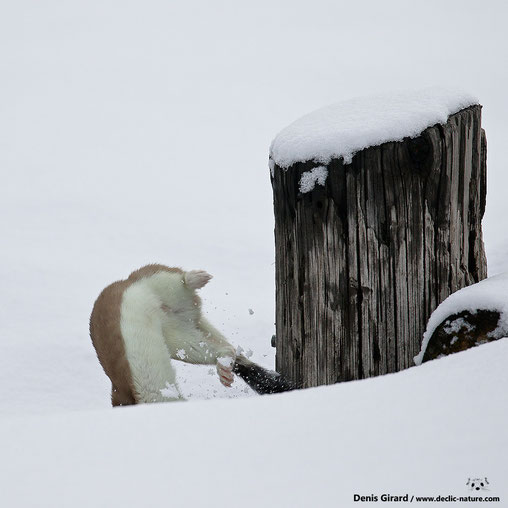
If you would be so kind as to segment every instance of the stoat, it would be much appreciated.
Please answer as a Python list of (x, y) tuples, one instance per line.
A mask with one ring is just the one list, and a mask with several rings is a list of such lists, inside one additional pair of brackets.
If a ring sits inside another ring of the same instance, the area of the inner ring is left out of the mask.
[(151, 264), (136, 270), (125, 280), (115, 282), (104, 289), (95, 302), (90, 320), (90, 335), (101, 365), (112, 383), (112, 405), (117, 406), (143, 403), (182, 400), (171, 359), (197, 364), (215, 364), (222, 384), (229, 387), (233, 381), (233, 372), (238, 373), (257, 393), (272, 393), (294, 389), (291, 385), (276, 373), (262, 368), (241, 355), (236, 355), (235, 348), (201, 314), (201, 300), (195, 291), (206, 285), (212, 276), (201, 270), (186, 271), (157, 264)]

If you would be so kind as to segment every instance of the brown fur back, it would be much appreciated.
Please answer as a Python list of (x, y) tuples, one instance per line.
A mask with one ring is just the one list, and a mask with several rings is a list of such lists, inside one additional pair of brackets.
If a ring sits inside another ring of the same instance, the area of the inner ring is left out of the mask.
[(165, 271), (172, 273), (183, 273), (183, 270), (179, 268), (168, 267), (164, 265), (156, 264), (149, 264), (135, 271), (130, 274), (128, 279), (130, 282), (134, 282), (144, 278), (147, 278), (157, 273)]
[(95, 302), (90, 320), (90, 335), (99, 360), (106, 374), (112, 382), (112, 405), (115, 406), (136, 404), (136, 398), (130, 369), (120, 328), (120, 315), (123, 292), (130, 286), (132, 282), (120, 281), (112, 284), (104, 289)]

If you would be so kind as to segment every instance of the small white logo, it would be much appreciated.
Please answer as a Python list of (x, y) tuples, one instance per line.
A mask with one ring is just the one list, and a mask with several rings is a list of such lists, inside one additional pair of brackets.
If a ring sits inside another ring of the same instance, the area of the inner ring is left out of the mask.
[(488, 487), (489, 483), (486, 477), (482, 478), (469, 478), (467, 484), (465, 485), (469, 486), (470, 490), (475, 491), (479, 491), (488, 490)]

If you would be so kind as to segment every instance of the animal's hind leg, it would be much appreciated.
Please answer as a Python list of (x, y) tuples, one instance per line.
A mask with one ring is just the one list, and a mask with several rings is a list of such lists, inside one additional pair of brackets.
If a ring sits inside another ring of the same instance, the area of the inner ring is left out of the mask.
[(182, 400), (176, 381), (175, 371), (171, 363), (171, 359), (161, 331), (148, 328), (131, 328), (124, 336), (125, 348), (131, 372), (134, 387), (136, 403), (164, 402)]
[(132, 391), (127, 392), (119, 390), (115, 385), (112, 385), (111, 399), (113, 407), (119, 406), (123, 406), (136, 404), (136, 400)]

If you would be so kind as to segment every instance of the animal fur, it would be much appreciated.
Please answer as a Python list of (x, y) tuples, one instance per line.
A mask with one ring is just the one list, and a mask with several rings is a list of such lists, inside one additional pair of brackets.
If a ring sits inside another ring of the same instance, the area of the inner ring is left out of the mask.
[(236, 357), (234, 347), (201, 315), (201, 302), (196, 290), (204, 286), (212, 278), (207, 272), (197, 270), (185, 272), (181, 269), (152, 264), (135, 271), (125, 280), (116, 282), (105, 288), (96, 300), (90, 319), (90, 335), (102, 367), (112, 382), (112, 405), (117, 406), (141, 403), (170, 401), (183, 399), (176, 384), (175, 374), (171, 359), (197, 364), (216, 364), (221, 383), (229, 387), (233, 381), (233, 371), (239, 375), (258, 393), (273, 393), (292, 389), (291, 385), (276, 373), (264, 369), (240, 355)]

